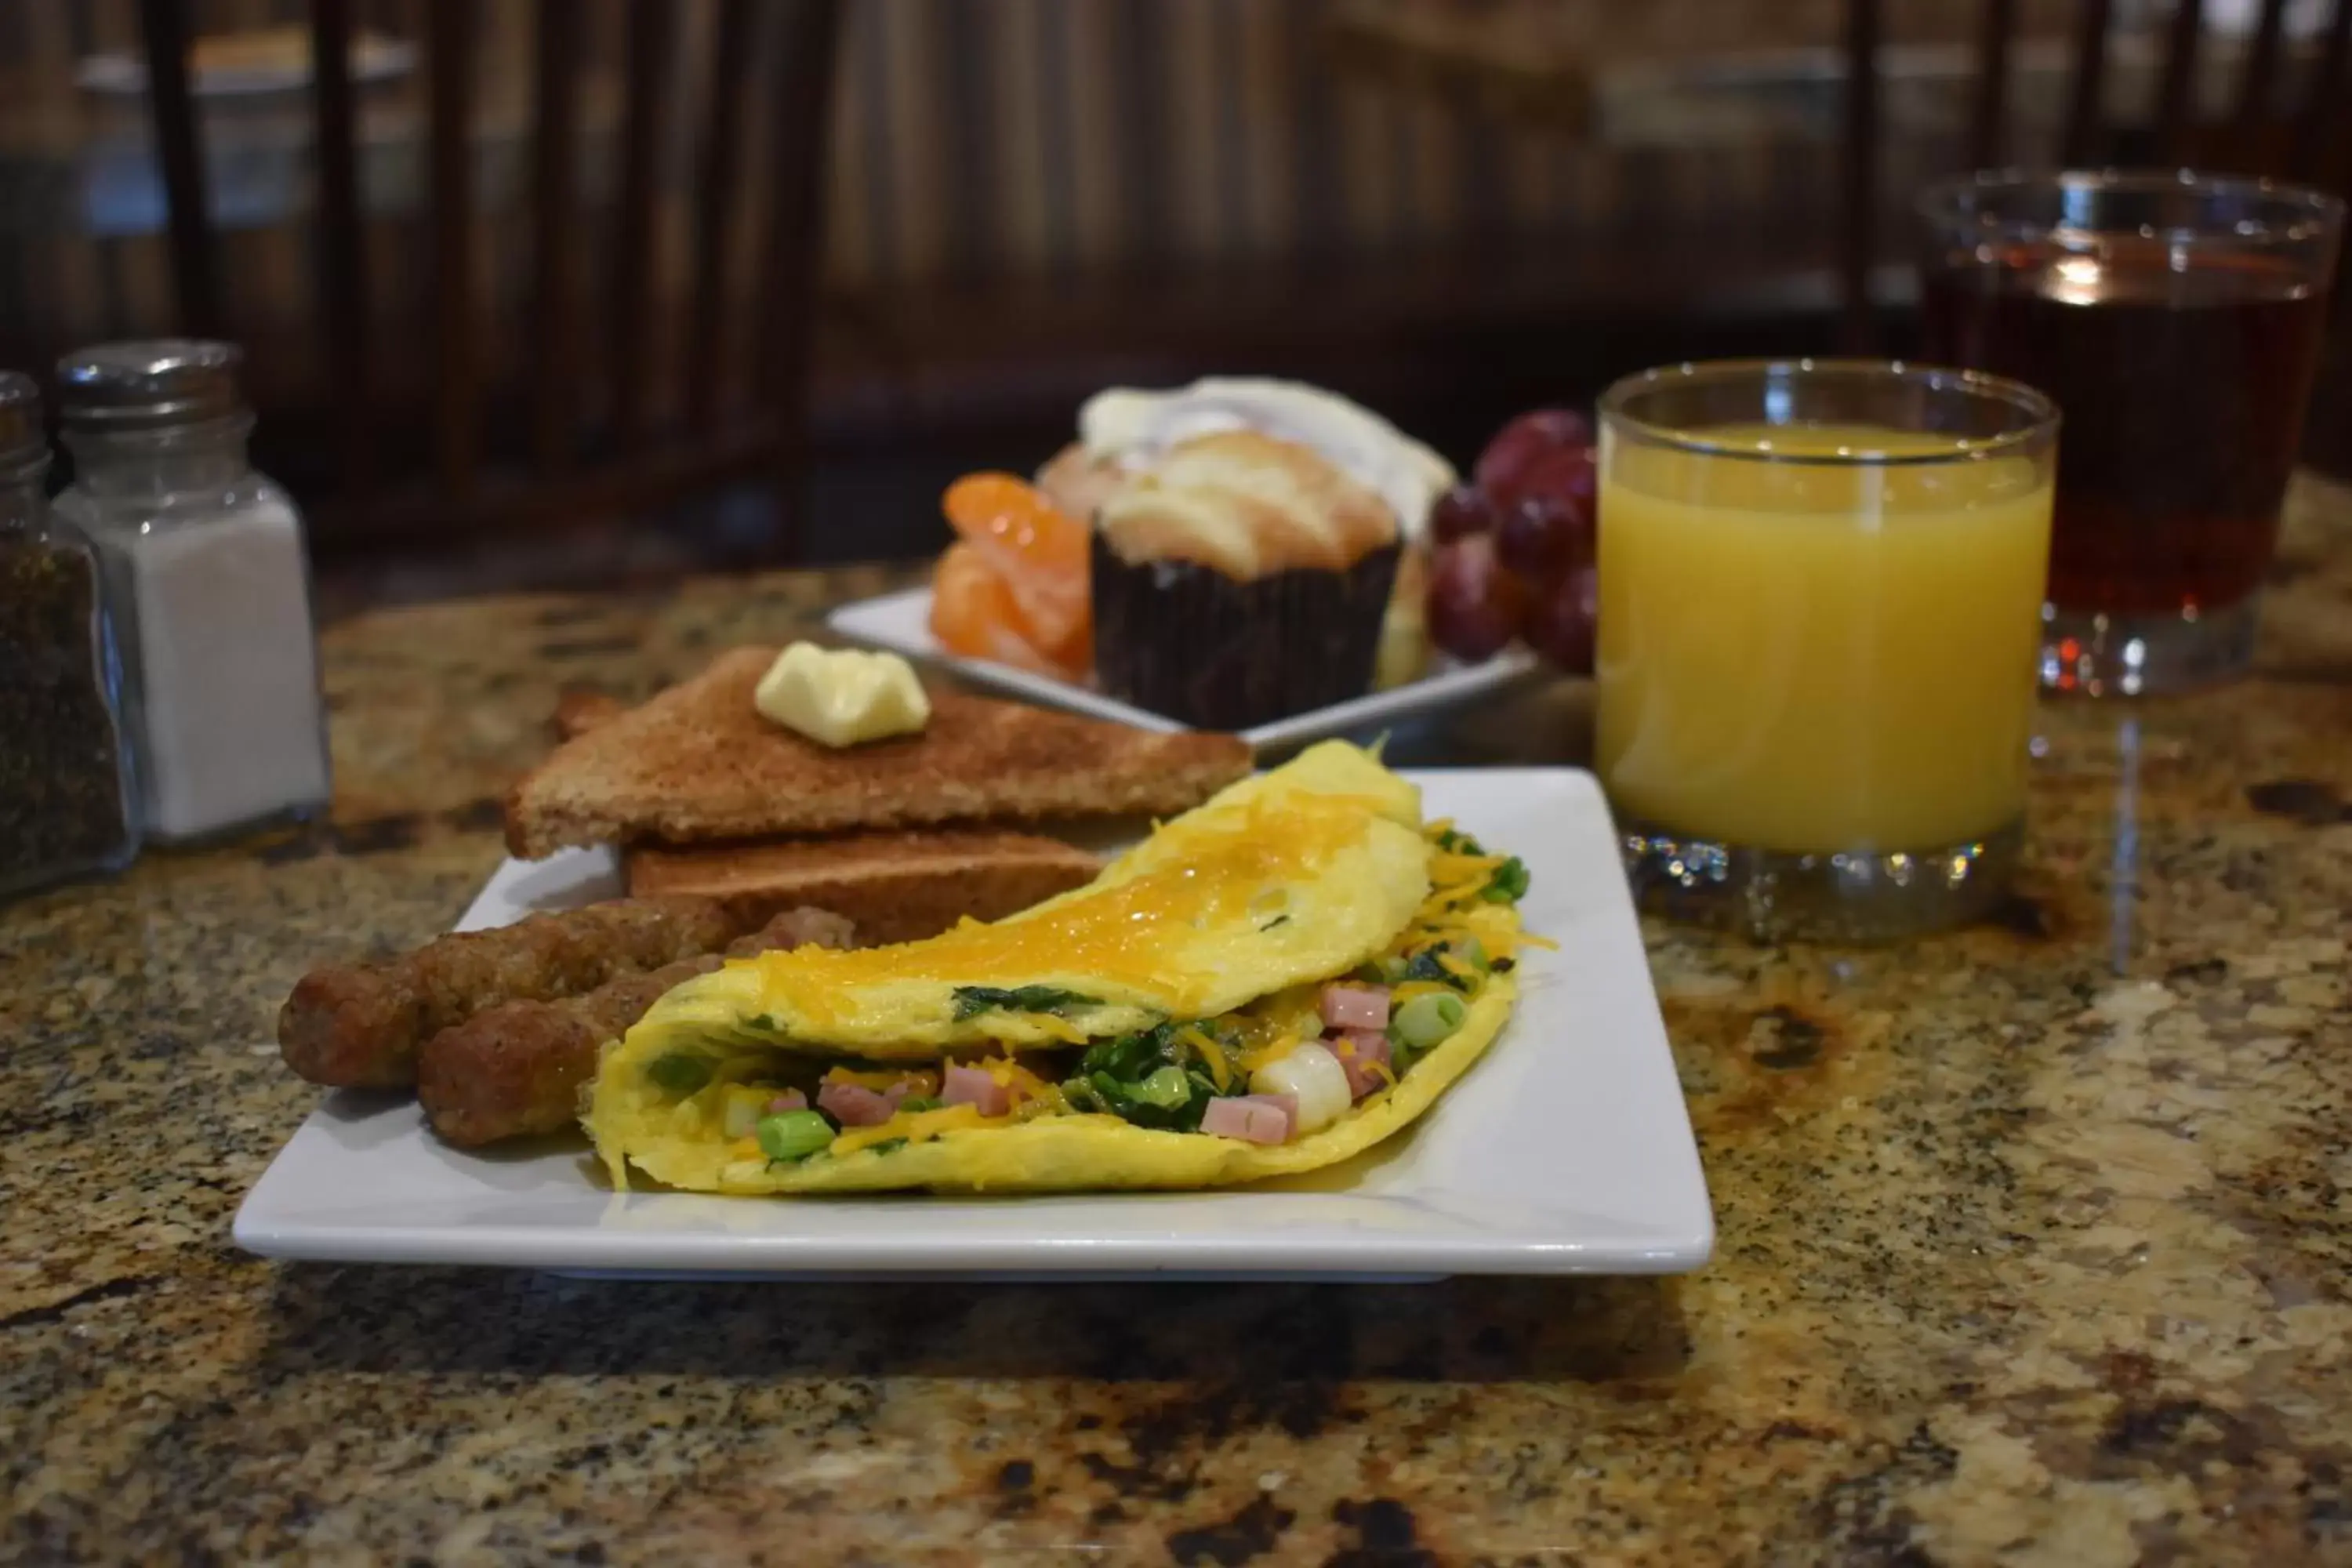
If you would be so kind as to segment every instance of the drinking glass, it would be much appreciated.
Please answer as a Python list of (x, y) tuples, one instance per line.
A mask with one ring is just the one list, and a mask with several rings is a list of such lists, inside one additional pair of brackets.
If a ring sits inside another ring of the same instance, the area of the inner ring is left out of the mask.
[(1652, 910), (1738, 927), (1759, 940), (1881, 941), (1975, 919), (1999, 899), (2021, 845), (2027, 765), (2056, 454), (2057, 409), (2031, 387), (1978, 374), (1876, 362), (1727, 362), (1651, 370), (1615, 384), (1601, 399), (1597, 758), (1638, 898)]
[(2179, 690), (2240, 673), (2251, 660), (2261, 592), (2312, 385), (2344, 207), (2334, 197), (2267, 182), (2172, 171), (2041, 174), (1986, 173), (1929, 190), (1919, 202), (1927, 244), (1921, 272), (1927, 358), (2016, 378), (2052, 395), (2066, 416), (2066, 459), (2060, 475), (2040, 677), (2052, 689), (2129, 695)]

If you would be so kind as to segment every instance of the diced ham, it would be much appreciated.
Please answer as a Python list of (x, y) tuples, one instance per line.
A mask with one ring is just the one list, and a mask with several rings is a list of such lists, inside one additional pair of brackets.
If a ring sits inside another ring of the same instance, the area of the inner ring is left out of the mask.
[(971, 1104), (985, 1117), (1007, 1115), (1011, 1108), (1011, 1091), (1008, 1086), (997, 1082), (984, 1068), (950, 1063), (944, 1070), (940, 1098), (945, 1105)]
[(1286, 1093), (1214, 1098), (1208, 1102), (1200, 1128), (1203, 1133), (1264, 1144), (1279, 1144), (1288, 1141), (1297, 1118), (1297, 1097)]
[(805, 1093), (799, 1089), (791, 1089), (776, 1095), (766, 1103), (765, 1111), (771, 1114), (807, 1110), (808, 1102)]
[(1384, 1030), (1389, 1021), (1391, 1000), (1390, 990), (1384, 986), (1335, 983), (1325, 986), (1320, 998), (1321, 1018), (1328, 1028), (1335, 1030)]
[(854, 1082), (839, 1081), (824, 1084), (817, 1094), (817, 1107), (845, 1127), (871, 1126), (888, 1121), (908, 1090), (903, 1083), (893, 1086), (893, 1092), (885, 1093)]
[(1352, 1100), (1360, 1100), (1391, 1081), (1374, 1069), (1376, 1066), (1389, 1066), (1391, 1058), (1391, 1042), (1382, 1031), (1349, 1029), (1327, 1043), (1346, 1072)]

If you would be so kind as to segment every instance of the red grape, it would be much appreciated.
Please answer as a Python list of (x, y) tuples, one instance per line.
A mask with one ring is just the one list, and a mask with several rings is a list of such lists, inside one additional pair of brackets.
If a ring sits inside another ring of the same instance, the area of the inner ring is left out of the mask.
[(1430, 531), (1434, 541), (1441, 544), (1469, 535), (1493, 531), (1496, 521), (1496, 510), (1485, 494), (1470, 485), (1456, 485), (1439, 497), (1433, 506), (1430, 516)]
[(1544, 457), (1559, 449), (1589, 446), (1591, 427), (1582, 416), (1570, 409), (1548, 408), (1525, 413), (1507, 423), (1489, 442), (1475, 465), (1475, 482), (1493, 499), (1505, 504), (1518, 498), (1522, 475)]
[(1593, 553), (1590, 510), (1548, 495), (1532, 494), (1507, 510), (1495, 535), (1500, 562), (1532, 586), (1555, 581), (1572, 567), (1589, 563)]
[(1540, 498), (1559, 501), (1572, 507), (1589, 521), (1593, 516), (1597, 485), (1595, 457), (1591, 447), (1570, 447), (1549, 452), (1521, 474), (1517, 492), (1518, 499)]
[(1598, 609), (1597, 571), (1589, 565), (1569, 572), (1559, 582), (1544, 589), (1527, 611), (1524, 630), (1529, 647), (1561, 670), (1574, 674), (1589, 674), (1593, 668), (1594, 640)]
[(1488, 658), (1507, 646), (1517, 633), (1525, 605), (1526, 588), (1500, 566), (1493, 536), (1477, 533), (1439, 547), (1432, 561), (1427, 613), (1429, 633), (1439, 648), (1470, 663)]

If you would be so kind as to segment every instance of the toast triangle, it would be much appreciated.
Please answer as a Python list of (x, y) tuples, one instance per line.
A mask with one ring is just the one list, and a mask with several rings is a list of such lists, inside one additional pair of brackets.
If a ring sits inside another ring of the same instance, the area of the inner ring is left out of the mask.
[(933, 691), (931, 721), (922, 732), (835, 752), (771, 722), (753, 708), (754, 688), (777, 654), (772, 647), (740, 647), (720, 657), (703, 673), (565, 742), (509, 793), (505, 814), (508, 846), (520, 858), (541, 858), (563, 847), (648, 841), (685, 845), (781, 835), (1066, 817), (1181, 813), (1251, 770), (1251, 751), (1238, 737), (1194, 731), (1162, 733), (955, 692)]

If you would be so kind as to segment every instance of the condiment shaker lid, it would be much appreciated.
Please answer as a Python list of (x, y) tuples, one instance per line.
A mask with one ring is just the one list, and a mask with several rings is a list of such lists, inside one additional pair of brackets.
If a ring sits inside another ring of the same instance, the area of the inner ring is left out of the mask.
[(8, 477), (35, 463), (47, 463), (48, 449), (43, 425), (40, 391), (30, 376), (14, 371), (0, 371), (0, 477)]
[(236, 379), (243, 355), (235, 344), (204, 340), (159, 339), (102, 344), (65, 356), (58, 364), (59, 409), (68, 427), (94, 432), (150, 430), (203, 422), (245, 412)]

